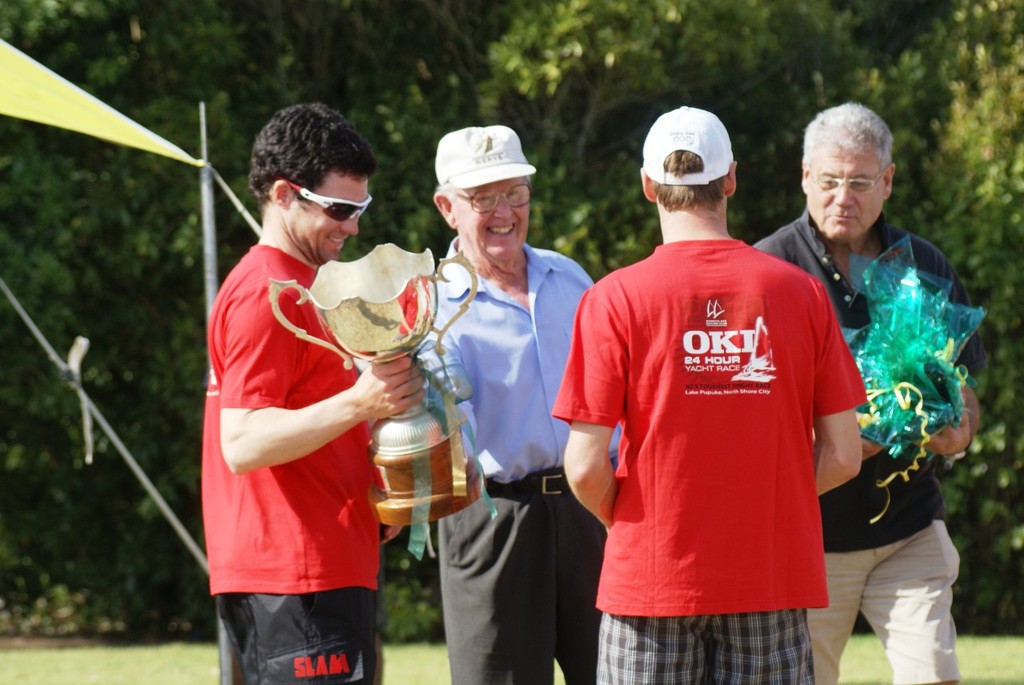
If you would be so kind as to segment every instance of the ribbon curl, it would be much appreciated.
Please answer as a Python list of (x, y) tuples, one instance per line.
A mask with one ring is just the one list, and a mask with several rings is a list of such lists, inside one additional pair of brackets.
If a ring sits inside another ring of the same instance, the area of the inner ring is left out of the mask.
[[(924, 397), (919, 388), (910, 383), (898, 383), (891, 391), (901, 409), (906, 410), (911, 410), (921, 419), (920, 430), (921, 439), (916, 453), (911, 464), (908, 468), (891, 473), (887, 478), (876, 481), (876, 486), (884, 490), (886, 495), (886, 502), (881, 512), (871, 519), (869, 523), (874, 524), (882, 518), (889, 508), (891, 501), (891, 494), (888, 486), (897, 477), (902, 478), (903, 482), (910, 482), (910, 472), (918, 470), (920, 466), (919, 461), (929, 454), (925, 446), (932, 436), (926, 429), (931, 417), (923, 410), (924, 402)], [(875, 389), (868, 393), (868, 406), (874, 406), (873, 400), (885, 393), (880, 389)], [(919, 400), (911, 406), (910, 393), (915, 393)]]

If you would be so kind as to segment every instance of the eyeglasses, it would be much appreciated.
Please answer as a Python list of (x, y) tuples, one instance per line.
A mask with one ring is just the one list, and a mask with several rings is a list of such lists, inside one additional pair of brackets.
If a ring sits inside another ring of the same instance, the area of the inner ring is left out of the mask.
[(303, 198), (321, 205), (323, 213), (337, 222), (358, 218), (366, 209), (372, 200), (372, 196), (368, 194), (365, 200), (358, 202), (342, 198), (334, 198), (317, 194), (286, 179), (277, 177), (287, 184)]
[(522, 207), (530, 202), (532, 189), (530, 184), (515, 184), (507, 192), (489, 191), (483, 191), (470, 195), (460, 195), (469, 201), (472, 209), (479, 213), (487, 213), (495, 210), (502, 199), (512, 208)]
[(884, 170), (874, 179), (862, 177), (845, 178), (828, 175), (815, 175), (813, 178), (815, 183), (821, 190), (829, 192), (838, 190), (841, 186), (845, 186), (851, 191), (857, 193), (863, 193), (869, 191), (874, 188), (884, 175)]

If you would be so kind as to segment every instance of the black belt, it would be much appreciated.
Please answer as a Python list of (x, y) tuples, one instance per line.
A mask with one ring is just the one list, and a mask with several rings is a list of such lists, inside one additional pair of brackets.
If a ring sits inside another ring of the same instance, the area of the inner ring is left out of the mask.
[(565, 479), (564, 468), (559, 467), (540, 471), (530, 474), (522, 479), (505, 483), (496, 481), (492, 479), (486, 479), (487, 492), (492, 496), (504, 496), (532, 494), (557, 495), (570, 492), (569, 486)]

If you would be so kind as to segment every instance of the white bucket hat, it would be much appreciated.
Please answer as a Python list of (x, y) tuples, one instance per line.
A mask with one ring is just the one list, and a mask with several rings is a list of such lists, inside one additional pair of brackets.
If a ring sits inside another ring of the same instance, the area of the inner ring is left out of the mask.
[(439, 184), (449, 183), (460, 189), (473, 188), (497, 181), (532, 175), (537, 169), (529, 164), (523, 152), (518, 135), (511, 128), (499, 125), (485, 127), (470, 127), (448, 133), (439, 141), (435, 163), (435, 170)]

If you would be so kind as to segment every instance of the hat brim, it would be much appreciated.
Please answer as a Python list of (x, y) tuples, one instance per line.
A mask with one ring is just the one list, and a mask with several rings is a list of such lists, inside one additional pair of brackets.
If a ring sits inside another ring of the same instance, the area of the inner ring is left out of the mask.
[(457, 188), (462, 189), (472, 188), (503, 180), (532, 175), (537, 171), (533, 165), (520, 163), (509, 163), (475, 170), (450, 177), (448, 182)]

